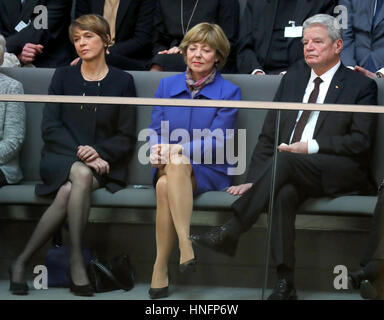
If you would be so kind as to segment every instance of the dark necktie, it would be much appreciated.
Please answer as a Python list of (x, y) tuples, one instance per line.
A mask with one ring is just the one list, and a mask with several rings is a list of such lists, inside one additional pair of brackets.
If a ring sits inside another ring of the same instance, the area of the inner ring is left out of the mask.
[[(302, 134), (312, 111), (310, 110), (304, 110), (302, 113), (300, 118), (296, 126), (292, 139), (291, 143), (299, 142), (301, 139)], [(309, 97), (308, 103), (316, 103), (319, 93), (319, 87), (321, 82), (322, 84), (323, 80), (319, 77), (318, 77), (312, 81), (315, 83), (315, 86)]]

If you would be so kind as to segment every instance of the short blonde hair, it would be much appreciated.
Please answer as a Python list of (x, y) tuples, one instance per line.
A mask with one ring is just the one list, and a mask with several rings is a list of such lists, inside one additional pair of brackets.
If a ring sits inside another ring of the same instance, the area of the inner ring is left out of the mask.
[(4, 55), (5, 51), (6, 41), (4, 37), (0, 34), (0, 65), (4, 64), (3, 63)]
[(85, 31), (90, 31), (98, 35), (106, 45), (111, 45), (111, 36), (109, 23), (101, 16), (96, 14), (87, 14), (80, 17), (73, 21), (69, 27), (69, 36), (72, 43), (74, 43), (74, 36), (77, 29)]
[(196, 25), (186, 33), (179, 47), (181, 50), (185, 61), (186, 59), (187, 49), (191, 44), (196, 43), (206, 43), (211, 47), (216, 50), (216, 54), (219, 59), (217, 64), (217, 68), (220, 69), (225, 65), (227, 58), (230, 52), (230, 44), (224, 32), (220, 26), (216, 24), (204, 22)]

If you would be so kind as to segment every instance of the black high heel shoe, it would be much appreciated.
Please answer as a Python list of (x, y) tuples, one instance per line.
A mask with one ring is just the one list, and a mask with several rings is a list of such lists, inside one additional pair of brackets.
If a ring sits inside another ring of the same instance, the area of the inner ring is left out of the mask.
[(26, 282), (19, 283), (17, 282), (13, 282), (12, 279), (12, 268), (10, 265), (8, 271), (10, 278), (10, 286), (9, 290), (15, 295), (27, 295), (29, 290), (29, 288)]
[(196, 257), (194, 258), (189, 260), (181, 264), (179, 264), (179, 272), (183, 274), (184, 273), (189, 273), (196, 272), (196, 266), (197, 262)]
[[(151, 286), (148, 292), (150, 299), (156, 299), (165, 298), (169, 296), (169, 284), (168, 286), (160, 288), (152, 288)], [(168, 275), (168, 283), (170, 282), (171, 278), (169, 272)]]
[(151, 287), (148, 292), (150, 299), (156, 299), (165, 298), (169, 296), (169, 290), (168, 292), (169, 286), (165, 286), (167, 287), (159, 288), (153, 288)]
[(71, 275), (69, 269), (68, 271), (68, 275), (70, 282), (70, 293), (71, 291), (74, 295), (81, 296), (87, 296), (89, 297), (94, 295), (94, 290), (91, 284), (81, 285), (76, 285), (73, 283)]

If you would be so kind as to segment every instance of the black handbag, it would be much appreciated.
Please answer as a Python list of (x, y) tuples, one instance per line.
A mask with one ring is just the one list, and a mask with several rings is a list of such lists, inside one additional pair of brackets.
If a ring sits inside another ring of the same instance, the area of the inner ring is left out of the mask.
[(101, 262), (97, 259), (92, 259), (88, 267), (88, 276), (92, 285), (97, 293), (110, 291), (122, 289), (126, 291), (131, 290), (134, 286), (134, 271), (127, 254), (124, 254), (107, 261)]
[[(52, 243), (53, 244), (52, 248), (48, 249), (45, 255), (45, 265), (48, 271), (48, 287), (59, 287), (70, 288), (70, 280), (68, 275), (70, 254), (70, 250), (69, 246), (63, 244), (61, 229), (53, 236)], [(90, 249), (84, 246), (83, 251), (84, 262), (86, 267), (89, 265), (90, 261), (94, 259), (94, 255)]]

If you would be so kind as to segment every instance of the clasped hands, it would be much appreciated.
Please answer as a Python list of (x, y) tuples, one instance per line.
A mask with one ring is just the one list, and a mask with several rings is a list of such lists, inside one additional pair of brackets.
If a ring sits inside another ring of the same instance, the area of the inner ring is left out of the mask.
[(162, 168), (171, 161), (170, 160), (170, 159), (177, 155), (181, 154), (183, 150), (182, 146), (178, 144), (157, 144), (151, 147), (150, 161), (151, 165), (156, 168)]
[(93, 147), (87, 145), (85, 146), (78, 146), (77, 156), (88, 166), (96, 171), (99, 175), (108, 174), (110, 170), (110, 168), (109, 163), (101, 158), (97, 152)]

